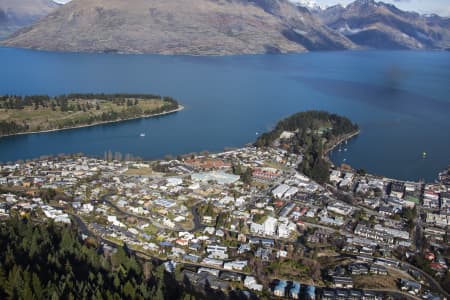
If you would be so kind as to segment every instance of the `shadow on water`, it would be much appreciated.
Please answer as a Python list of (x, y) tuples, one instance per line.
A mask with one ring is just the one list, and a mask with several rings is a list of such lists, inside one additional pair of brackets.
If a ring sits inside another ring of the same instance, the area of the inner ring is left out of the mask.
[(446, 116), (450, 110), (450, 102), (441, 101), (427, 96), (417, 94), (409, 91), (403, 90), (390, 82), (386, 82), (380, 85), (342, 80), (329, 79), (325, 78), (310, 78), (303, 76), (297, 76), (292, 78), (328, 95), (336, 97), (337, 96), (350, 101), (362, 102), (378, 108), (381, 108), (387, 111), (399, 113), (417, 117), (432, 114), (441, 113)]

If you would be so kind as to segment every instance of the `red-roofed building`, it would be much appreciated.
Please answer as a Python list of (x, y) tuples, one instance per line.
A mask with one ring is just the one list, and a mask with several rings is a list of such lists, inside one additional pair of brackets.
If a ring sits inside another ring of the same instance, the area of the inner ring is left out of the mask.
[(257, 168), (253, 170), (252, 176), (255, 178), (263, 180), (273, 180), (277, 178), (281, 175), (281, 172), (279, 170), (271, 168)]
[(180, 245), (181, 246), (187, 246), (188, 244), (188, 240), (184, 239), (178, 239), (177, 241), (176, 239), (176, 244)]
[(430, 263), (430, 268), (435, 271), (439, 272), (440, 271), (445, 271), (449, 268), (446, 265), (438, 263)]
[(435, 258), (435, 254), (433, 252), (429, 251), (427, 252), (426, 252), (424, 257), (426, 257), (424, 258), (430, 261), (433, 261)]
[(196, 159), (192, 160), (186, 160), (185, 163), (194, 167), (200, 168), (206, 170), (220, 169), (225, 168), (229, 168), (232, 166), (231, 163), (222, 161), (223, 160), (201, 160)]
[(277, 208), (278, 206), (278, 208), (283, 206), (284, 204), (284, 202), (279, 200), (277, 201), (275, 201), (274, 204)]

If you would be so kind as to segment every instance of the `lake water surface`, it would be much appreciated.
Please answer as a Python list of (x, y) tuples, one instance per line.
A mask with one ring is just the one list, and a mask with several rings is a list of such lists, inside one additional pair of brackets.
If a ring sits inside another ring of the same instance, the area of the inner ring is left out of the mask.
[[(271, 129), (279, 119), (299, 111), (319, 109), (345, 115), (360, 125), (362, 132), (345, 147), (347, 151), (334, 151), (331, 158), (337, 163), (346, 162), (357, 168), (364, 168), (373, 173), (402, 179), (415, 180), (422, 178), (431, 181), (435, 179), (438, 171), (450, 164), (450, 52), (389, 51), (385, 52), (320, 52), (304, 54), (215, 57), (200, 57), (62, 53), (0, 48), (0, 94), (46, 94), (55, 95), (74, 92), (105, 92), (152, 93), (173, 96), (187, 108), (173, 115), (64, 131), (0, 138), (0, 161), (34, 158), (48, 154), (83, 152), (92, 155), (102, 155), (107, 150), (129, 153), (148, 159), (161, 158), (168, 154), (174, 155), (205, 150), (220, 151), (227, 147), (238, 147), (254, 141), (257, 133)], [(424, 151), (428, 154), (426, 159), (421, 158)], [(140, 133), (146, 133), (146, 138), (139, 137)]]

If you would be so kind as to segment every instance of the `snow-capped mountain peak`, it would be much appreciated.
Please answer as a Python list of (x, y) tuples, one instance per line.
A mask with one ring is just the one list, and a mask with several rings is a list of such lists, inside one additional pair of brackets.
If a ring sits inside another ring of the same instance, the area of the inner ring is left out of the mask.
[(312, 10), (316, 10), (321, 9), (321, 8), (318, 3), (314, 0), (289, 0), (293, 3), (299, 6), (302, 6)]

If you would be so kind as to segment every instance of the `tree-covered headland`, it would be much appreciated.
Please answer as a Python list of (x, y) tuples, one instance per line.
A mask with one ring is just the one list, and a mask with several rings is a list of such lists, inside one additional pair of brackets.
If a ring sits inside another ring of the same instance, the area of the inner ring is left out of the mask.
[[(262, 134), (257, 140), (255, 144), (259, 147), (270, 147), (275, 145), (287, 150), (292, 153), (299, 154), (303, 154), (303, 160), (298, 168), (301, 172), (310, 177), (319, 183), (324, 183), (328, 181), (329, 175), (330, 164), (326, 158), (327, 151), (334, 145), (346, 137), (358, 132), (358, 126), (345, 117), (323, 111), (309, 111), (297, 113), (280, 121), (272, 131)], [(286, 138), (280, 138), (283, 132), (287, 132)]]

